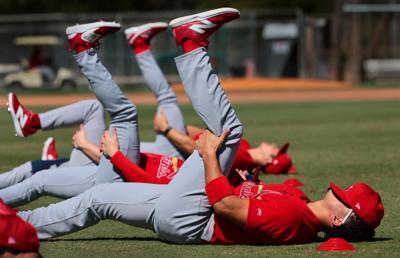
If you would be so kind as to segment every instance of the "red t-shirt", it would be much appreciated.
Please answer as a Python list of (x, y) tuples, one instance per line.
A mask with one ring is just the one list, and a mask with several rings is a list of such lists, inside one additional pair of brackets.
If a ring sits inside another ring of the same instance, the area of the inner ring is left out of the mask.
[(139, 166), (132, 162), (124, 155), (118, 150), (111, 159), (111, 163), (121, 172), (125, 179), (129, 182), (149, 183), (158, 184), (168, 184), (173, 178), (183, 163), (183, 161), (175, 157), (170, 157), (162, 155), (150, 153), (141, 153), (140, 160), (140, 166)]
[(264, 245), (298, 244), (313, 241), (316, 237), (320, 227), (319, 221), (312, 211), (308, 208), (307, 203), (310, 201), (303, 192), (296, 188), (281, 184), (256, 184), (252, 182), (245, 182), (235, 188), (235, 195), (244, 198), (249, 198), (249, 206), (247, 222), (244, 229), (215, 215), (214, 233), (210, 243), (215, 244), (241, 244)]

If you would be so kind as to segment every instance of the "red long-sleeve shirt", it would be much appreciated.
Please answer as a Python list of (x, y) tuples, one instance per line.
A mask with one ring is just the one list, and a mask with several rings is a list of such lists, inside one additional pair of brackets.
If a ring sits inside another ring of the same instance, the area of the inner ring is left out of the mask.
[(121, 172), (125, 179), (129, 182), (136, 182), (158, 184), (168, 184), (172, 179), (175, 175), (183, 163), (183, 161), (175, 157), (170, 157), (162, 155), (149, 153), (141, 153), (140, 161), (140, 166), (139, 166), (132, 162), (121, 152), (117, 151), (111, 158), (111, 163)]

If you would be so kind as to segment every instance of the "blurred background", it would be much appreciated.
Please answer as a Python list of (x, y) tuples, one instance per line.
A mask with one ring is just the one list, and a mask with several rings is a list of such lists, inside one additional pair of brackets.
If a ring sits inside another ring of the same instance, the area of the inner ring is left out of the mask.
[[(100, 19), (120, 22), (124, 28), (149, 22), (160, 21), (168, 21), (175, 17), (212, 8), (227, 6), (238, 8), (241, 12), (241, 19), (226, 25), (212, 40), (210, 51), (213, 63), (218, 73), (225, 77), (267, 78), (290, 78), (336, 80), (354, 84), (385, 85), (400, 82), (400, 50), (399, 46), (400, 16), (400, 1), (396, 0), (369, 1), (365, 0), (252, 0), (240, 1), (206, 0), (199, 1), (189, 0), (149, 0), (145, 1), (119, 0), (108, 1), (92, 0), (83, 1), (79, 0), (58, 1), (38, 0), (0, 0), (0, 76), (1, 86), (10, 88), (63, 87), (75, 88), (86, 81), (80, 75), (69, 51), (65, 33), (65, 26), (95, 21)], [(120, 84), (133, 84), (142, 82), (138, 68), (123, 33), (117, 33), (106, 38), (100, 49), (103, 61)], [(171, 82), (179, 82), (173, 58), (180, 53), (169, 32), (160, 34), (153, 42), (153, 51), (161, 67)], [(37, 66), (42, 66), (41, 74), (37, 74)]]

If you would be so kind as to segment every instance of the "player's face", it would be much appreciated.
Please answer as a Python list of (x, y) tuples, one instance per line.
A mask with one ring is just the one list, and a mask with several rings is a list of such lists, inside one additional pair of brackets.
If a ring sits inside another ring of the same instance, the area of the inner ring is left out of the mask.
[(265, 164), (269, 163), (270, 162), (275, 158), (278, 153), (279, 149), (276, 144), (272, 143), (262, 142), (259, 146), (260, 149), (263, 155), (265, 160)]

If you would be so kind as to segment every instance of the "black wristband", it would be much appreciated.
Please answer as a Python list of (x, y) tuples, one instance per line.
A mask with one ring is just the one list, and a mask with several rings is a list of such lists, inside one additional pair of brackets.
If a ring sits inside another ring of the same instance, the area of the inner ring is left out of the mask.
[(171, 126), (168, 126), (167, 129), (166, 129), (161, 133), (166, 136), (172, 128)]

